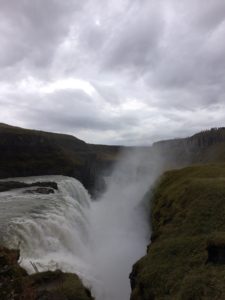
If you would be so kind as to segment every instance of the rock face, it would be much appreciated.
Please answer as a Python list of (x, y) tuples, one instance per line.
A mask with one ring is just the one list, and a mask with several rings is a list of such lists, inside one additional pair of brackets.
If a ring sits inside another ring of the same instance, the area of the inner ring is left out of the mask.
[[(92, 195), (97, 194), (105, 188), (103, 177), (106, 173), (110, 174), (114, 164), (117, 160), (119, 154), (123, 148), (118, 146), (109, 146), (88, 144), (81, 140), (69, 135), (52, 133), (46, 132), (19, 128), (0, 123), (0, 178), (29, 176), (42, 175), (63, 175), (73, 177), (80, 180)], [(159, 153), (166, 169), (170, 169), (176, 167), (185, 166), (194, 163), (201, 163), (212, 162), (216, 160), (225, 162), (225, 128), (219, 128), (199, 133), (189, 138), (172, 140), (157, 142), (151, 147), (145, 147), (150, 153)]]
[(26, 272), (18, 265), (19, 251), (15, 250), (11, 250), (4, 248), (0, 248), (0, 299), (3, 300), (70, 300), (94, 300), (89, 290), (83, 286), (82, 282), (76, 274), (66, 273), (59, 271), (38, 273), (28, 276)]
[(95, 190), (101, 189), (103, 184), (100, 176), (106, 169), (110, 169), (115, 161), (121, 147), (113, 146), (90, 145), (72, 136), (67, 135), (24, 129), (3, 124), (0, 124), (0, 178), (45, 175), (62, 175), (74, 177), (82, 182), (85, 187), (91, 192)]
[(48, 194), (52, 194), (54, 193), (54, 189), (45, 187), (39, 187), (39, 188), (32, 190), (28, 190), (24, 191), (24, 193), (29, 194), (43, 194), (47, 195)]
[[(23, 188), (36, 187), (36, 186), (39, 187), (39, 189), (41, 192), (40, 188), (43, 189), (44, 192), (46, 188), (52, 191), (54, 194), (54, 190), (58, 190), (58, 186), (56, 182), (40, 182), (26, 183), (18, 181), (0, 181), (0, 192), (3, 192), (15, 189)], [(27, 191), (25, 192), (29, 192), (31, 191)]]
[(195, 166), (173, 171), (166, 172), (163, 176), (153, 192), (151, 217), (152, 231), (152, 241), (148, 248), (147, 254), (134, 265), (130, 276), (132, 291), (131, 300), (202, 300), (213, 300), (225, 299), (225, 188), (225, 164), (216, 164), (212, 165)]
[(190, 137), (186, 138), (162, 141), (153, 144), (152, 150), (158, 152), (163, 160), (167, 169), (170, 169), (183, 166), (187, 166), (191, 164), (198, 164), (218, 162), (225, 162), (225, 128), (212, 128), (212, 129), (198, 133)]

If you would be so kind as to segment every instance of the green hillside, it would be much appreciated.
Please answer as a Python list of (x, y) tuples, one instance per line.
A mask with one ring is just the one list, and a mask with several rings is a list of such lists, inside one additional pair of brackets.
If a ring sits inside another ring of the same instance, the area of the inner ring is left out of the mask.
[(152, 242), (148, 249), (147, 255), (141, 259), (134, 265), (133, 270), (130, 276), (132, 288), (132, 300), (194, 300), (201, 299), (208, 300), (225, 299), (225, 185), (225, 164), (212, 164), (214, 165), (195, 166), (173, 171), (166, 172), (159, 181), (153, 192), (152, 202), (151, 206)]

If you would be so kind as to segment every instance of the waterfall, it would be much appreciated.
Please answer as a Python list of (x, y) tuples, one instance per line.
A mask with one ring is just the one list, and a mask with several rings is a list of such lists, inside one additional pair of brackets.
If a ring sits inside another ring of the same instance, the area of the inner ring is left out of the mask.
[(69, 272), (75, 272), (84, 279), (89, 272), (89, 265), (86, 263), (89, 259), (89, 228), (90, 198), (87, 192), (81, 183), (76, 179), (63, 176), (44, 176), (40, 177), (18, 178), (12, 180), (27, 182), (48, 181), (58, 182), (58, 190), (53, 194), (44, 195), (42, 194), (30, 194), (24, 193), (24, 189), (1, 193), (0, 207), (8, 207), (8, 224), (3, 238), (7, 246), (17, 248), (19, 247), (21, 252), (21, 265), (30, 273), (35, 272), (32, 265), (35, 264), (39, 271), (59, 269)]
[(76, 272), (92, 291), (97, 300), (128, 300), (130, 295), (129, 274), (134, 263), (145, 253), (150, 234), (149, 229), (149, 219), (148, 212), (143, 204), (143, 199), (157, 175), (155, 164), (151, 164), (147, 155), (133, 152), (130, 154), (125, 153), (116, 167), (111, 177), (107, 178), (107, 190), (97, 201), (91, 201), (89, 194), (78, 180), (63, 176), (49, 176), (22, 178), (13, 179), (24, 182), (51, 181), (58, 182), (58, 191), (49, 195), (24, 193), (27, 188), (0, 193), (0, 231), (7, 246), (21, 249), (21, 265), (30, 273), (34, 272), (34, 264), (39, 271), (60, 269), (66, 272)]
[(158, 173), (156, 166), (158, 166), (157, 160), (149, 160), (149, 154), (145, 151), (133, 151), (130, 153), (124, 153), (115, 168), (111, 177), (107, 179), (107, 190), (98, 201), (92, 203), (90, 212), (91, 234), (95, 251), (93, 251), (92, 262), (92, 266), (96, 272), (95, 277), (98, 277), (103, 284), (102, 292), (97, 299), (106, 300), (118, 300), (130, 298), (130, 288), (129, 275), (132, 269), (132, 265), (146, 253), (146, 247), (149, 242), (150, 236), (149, 211), (146, 207), (145, 196), (154, 182)]

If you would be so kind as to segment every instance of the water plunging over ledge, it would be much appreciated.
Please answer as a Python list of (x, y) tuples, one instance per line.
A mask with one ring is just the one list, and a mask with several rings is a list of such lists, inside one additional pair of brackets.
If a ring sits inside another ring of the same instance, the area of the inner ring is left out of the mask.
[(59, 190), (53, 194), (45, 195), (24, 193), (25, 189), (14, 190), (0, 194), (0, 231), (6, 245), (13, 247), (19, 247), (21, 251), (21, 265), (30, 273), (34, 272), (33, 264), (37, 267), (39, 271), (59, 269), (68, 272), (75, 272), (81, 277), (85, 284), (89, 286), (97, 300), (114, 300), (129, 299), (130, 293), (129, 274), (134, 263), (145, 253), (150, 234), (149, 230), (148, 215), (143, 199), (157, 175), (156, 169), (148, 163), (145, 154), (125, 154), (116, 167), (112, 175), (107, 181), (107, 191), (96, 201), (91, 201), (90, 196), (78, 180), (63, 176), (47, 176), (15, 179), (26, 182), (41, 181), (53, 181), (58, 183)]

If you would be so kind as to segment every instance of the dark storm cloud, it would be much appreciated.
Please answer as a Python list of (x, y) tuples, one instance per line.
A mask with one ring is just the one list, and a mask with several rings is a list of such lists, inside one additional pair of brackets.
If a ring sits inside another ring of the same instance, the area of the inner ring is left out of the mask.
[(199, 130), (211, 127), (224, 126), (225, 114), (225, 2), (221, 0), (211, 0), (204, 2), (197, 0), (172, 1), (156, 0), (151, 1), (137, 0), (104, 1), (54, 0), (38, 1), (20, 0), (0, 0), (0, 93), (1, 121), (18, 125), (48, 130), (72, 133), (92, 142), (99, 142), (129, 144), (148, 144), (158, 139), (189, 135)]

